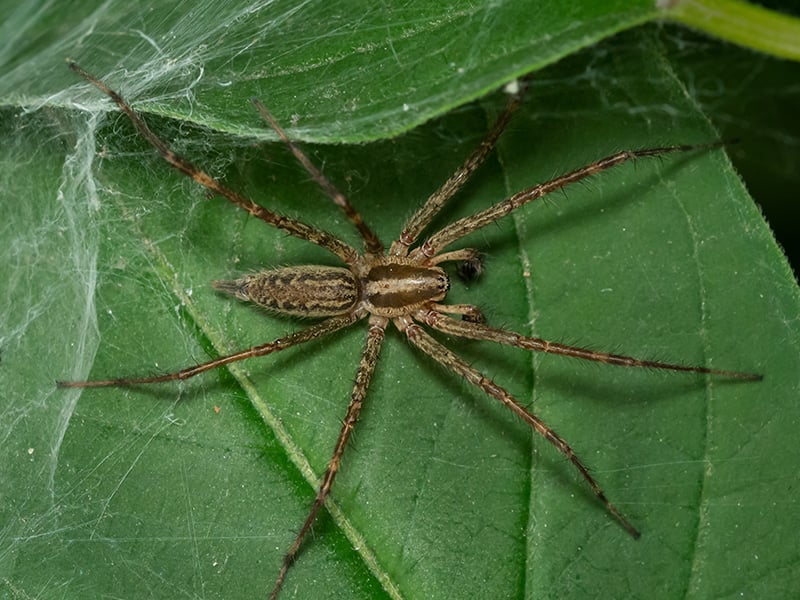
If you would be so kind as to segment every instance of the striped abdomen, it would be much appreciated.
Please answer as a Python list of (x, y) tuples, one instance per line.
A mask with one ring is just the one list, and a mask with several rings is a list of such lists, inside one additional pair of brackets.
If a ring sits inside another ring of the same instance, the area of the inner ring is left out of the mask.
[(236, 280), (218, 281), (213, 282), (214, 288), (239, 298), (279, 312), (298, 316), (321, 317), (340, 315), (347, 312), (355, 306), (359, 299), (358, 285), (350, 270), (343, 268), (319, 266), (297, 266), (272, 269), (245, 276)]

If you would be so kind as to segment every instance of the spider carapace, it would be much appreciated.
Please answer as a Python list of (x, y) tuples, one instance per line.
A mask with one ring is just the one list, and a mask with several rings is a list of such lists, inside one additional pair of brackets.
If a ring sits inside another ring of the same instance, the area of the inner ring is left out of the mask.
[(452, 371), (510, 409), (572, 462), (598, 499), (635, 539), (640, 533), (612, 503), (566, 441), (506, 391), (427, 333), (426, 326), (453, 336), (493, 342), (532, 351), (545, 352), (621, 366), (691, 372), (749, 381), (761, 380), (757, 374), (659, 362), (565, 345), (487, 325), (479, 309), (469, 304), (445, 304), (450, 280), (439, 265), (450, 260), (475, 266), (479, 259), (476, 249), (447, 250), (452, 244), (544, 195), (631, 160), (720, 145), (679, 145), (619, 152), (551, 180), (523, 190), (479, 212), (456, 221), (431, 234), (419, 245), (420, 235), (445, 205), (484, 161), (521, 102), (521, 92), (511, 94), (507, 105), (482, 143), (441, 187), (412, 215), (388, 250), (351, 204), (294, 143), (262, 104), (255, 100), (256, 108), (314, 179), (357, 229), (365, 245), (363, 254), (328, 232), (269, 210), (240, 195), (170, 149), (121, 96), (71, 61), (69, 67), (110, 97), (168, 163), (212, 192), (270, 225), (329, 250), (344, 263), (343, 267), (300, 266), (271, 269), (230, 281), (213, 282), (216, 289), (285, 314), (321, 318), (317, 323), (274, 341), (165, 375), (76, 382), (58, 382), (61, 387), (78, 388), (139, 385), (186, 379), (210, 369), (247, 358), (270, 354), (326, 335), (366, 319), (367, 334), (350, 401), (328, 465), (308, 515), (283, 558), (269, 598), (275, 599), (336, 477), (348, 439), (355, 426), (380, 354), (386, 328), (391, 323), (423, 354)]

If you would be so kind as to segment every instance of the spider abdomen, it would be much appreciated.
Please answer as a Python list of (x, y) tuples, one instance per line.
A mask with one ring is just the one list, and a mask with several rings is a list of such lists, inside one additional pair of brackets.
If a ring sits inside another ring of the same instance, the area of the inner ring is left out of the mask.
[(395, 259), (389, 259), (371, 267), (362, 283), (362, 296), (369, 312), (380, 316), (393, 317), (406, 314), (430, 302), (436, 302), (445, 298), (449, 289), (449, 278), (441, 268), (434, 266), (423, 266), (405, 263)]
[(305, 265), (301, 266), (276, 268), (244, 276), (235, 280), (214, 281), (212, 285), (215, 289), (275, 311), (296, 316), (315, 317), (324, 317), (344, 314), (353, 308), (359, 300), (359, 292), (356, 280), (351, 271), (345, 268)]

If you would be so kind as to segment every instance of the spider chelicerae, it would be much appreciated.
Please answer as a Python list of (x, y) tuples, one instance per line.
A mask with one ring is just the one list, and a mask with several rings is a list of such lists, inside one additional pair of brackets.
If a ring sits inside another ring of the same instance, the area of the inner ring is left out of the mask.
[(418, 350), (506, 406), (570, 460), (602, 504), (634, 539), (641, 534), (606, 496), (593, 476), (562, 437), (503, 389), (427, 333), (426, 327), (457, 337), (488, 341), (532, 351), (550, 353), (620, 366), (691, 372), (757, 382), (761, 375), (654, 361), (560, 344), (487, 325), (479, 307), (467, 304), (445, 304), (450, 282), (440, 264), (451, 261), (460, 263), (467, 273), (480, 270), (479, 252), (473, 248), (449, 249), (463, 237), (493, 223), (526, 204), (549, 193), (628, 161), (720, 145), (678, 145), (618, 152), (549, 181), (529, 187), (477, 213), (454, 222), (420, 240), (427, 226), (488, 156), (521, 102), (522, 90), (512, 93), (506, 106), (482, 143), (410, 218), (388, 250), (360, 214), (287, 135), (261, 102), (254, 100), (256, 108), (307, 171), (356, 228), (365, 245), (363, 254), (330, 233), (266, 209), (232, 190), (171, 150), (118, 93), (71, 61), (69, 67), (110, 97), (169, 164), (230, 203), (272, 226), (331, 251), (344, 263), (344, 267), (305, 265), (270, 269), (231, 280), (213, 282), (214, 289), (283, 314), (320, 319), (315, 324), (276, 340), (165, 375), (76, 382), (63, 380), (57, 384), (65, 388), (132, 386), (186, 379), (212, 369), (248, 358), (271, 354), (330, 334), (366, 319), (367, 334), (350, 401), (333, 452), (307, 517), (284, 557), (269, 598), (276, 598), (309, 530), (331, 489), (345, 449), (358, 417), (380, 354), (387, 326), (392, 323)]

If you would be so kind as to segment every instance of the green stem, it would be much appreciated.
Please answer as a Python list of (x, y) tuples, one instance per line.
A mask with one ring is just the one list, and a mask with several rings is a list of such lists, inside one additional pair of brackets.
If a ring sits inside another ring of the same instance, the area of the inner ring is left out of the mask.
[(666, 1), (662, 0), (658, 3), (666, 8), (665, 13), (668, 18), (726, 40), (779, 57), (800, 61), (800, 19), (795, 18), (738, 0), (678, 0)]

